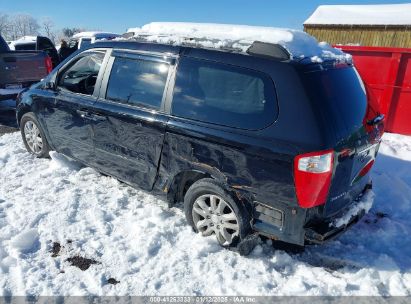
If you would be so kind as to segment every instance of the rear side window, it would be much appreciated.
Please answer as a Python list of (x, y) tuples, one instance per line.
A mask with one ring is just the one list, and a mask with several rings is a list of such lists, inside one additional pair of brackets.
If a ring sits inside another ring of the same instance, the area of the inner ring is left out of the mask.
[(16, 44), (14, 47), (16, 51), (21, 50), (36, 50), (36, 44), (34, 43), (27, 43), (23, 44)]
[(183, 58), (179, 63), (173, 96), (172, 113), (175, 116), (242, 129), (260, 129), (266, 127), (274, 122), (278, 113), (277, 101), (273, 83), (270, 77), (262, 73), (253, 70), (202, 60)]
[(169, 69), (169, 65), (165, 63), (160, 62), (123, 58), (117, 57), (114, 62), (108, 84), (106, 99), (128, 104), (136, 105), (156, 110), (160, 109)]

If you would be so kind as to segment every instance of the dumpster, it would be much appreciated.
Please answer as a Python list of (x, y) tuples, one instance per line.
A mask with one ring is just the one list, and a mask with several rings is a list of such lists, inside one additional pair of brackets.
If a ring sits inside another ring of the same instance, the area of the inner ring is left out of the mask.
[(369, 104), (375, 109), (385, 116), (385, 131), (407, 135), (411, 135), (411, 48), (397, 48), (375, 47), (353, 46), (345, 46), (337, 45), (336, 47), (353, 56), (354, 63), (366, 86), (369, 99)]

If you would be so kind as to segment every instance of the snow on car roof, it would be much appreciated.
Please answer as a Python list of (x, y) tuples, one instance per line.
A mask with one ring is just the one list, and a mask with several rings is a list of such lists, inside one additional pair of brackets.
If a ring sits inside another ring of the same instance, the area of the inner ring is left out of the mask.
[(179, 45), (194, 41), (196, 45), (204, 47), (220, 49), (225, 48), (237, 48), (245, 52), (251, 46), (254, 41), (258, 41), (282, 45), (290, 54), (292, 58), (296, 58), (315, 57), (316, 62), (328, 58), (344, 60), (352, 58), (351, 57), (325, 43), (320, 43), (313, 37), (302, 31), (292, 29), (254, 26), (205, 23), (165, 22), (153, 22), (140, 27), (128, 29), (128, 33), (134, 33), (134, 37), (144, 37), (145, 40), (160, 43)]
[(332, 25), (411, 25), (411, 4), (385, 4), (381, 5), (320, 5), (314, 12), (304, 23), (306, 25), (314, 24), (319, 25), (327, 24)]
[(73, 38), (100, 38), (111, 37), (115, 36), (116, 37), (120, 35), (118, 34), (107, 32), (89, 31), (85, 32), (81, 32), (74, 35), (73, 34)]

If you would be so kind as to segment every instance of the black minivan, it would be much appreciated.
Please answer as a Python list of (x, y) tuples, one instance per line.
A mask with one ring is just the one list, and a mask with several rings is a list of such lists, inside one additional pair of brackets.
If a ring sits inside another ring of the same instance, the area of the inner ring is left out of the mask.
[(45, 79), (18, 96), (17, 117), (26, 149), (38, 157), (47, 157), (50, 150), (55, 150), (122, 181), (164, 197), (170, 205), (183, 201), (187, 221), (195, 230), (205, 236), (214, 234), (223, 247), (235, 247), (257, 235), (297, 245), (321, 243), (338, 235), (362, 216), (363, 212), (354, 216), (344, 225), (337, 227), (331, 224), (346, 213), (370, 187), (370, 170), (377, 154), (382, 132), (382, 116), (369, 117), (364, 86), (352, 63), (334, 59), (315, 61), (289, 57), (284, 47), (255, 41), (246, 52), (232, 49), (211, 49), (197, 46), (175, 45), (137, 41), (100, 42), (78, 52), (61, 64)]

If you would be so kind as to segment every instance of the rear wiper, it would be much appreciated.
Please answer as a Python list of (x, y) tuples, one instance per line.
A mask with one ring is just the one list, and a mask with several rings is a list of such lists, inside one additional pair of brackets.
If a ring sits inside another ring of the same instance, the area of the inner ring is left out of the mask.
[(384, 120), (385, 117), (384, 114), (381, 114), (372, 119), (367, 121), (367, 124), (370, 125), (375, 125)]

